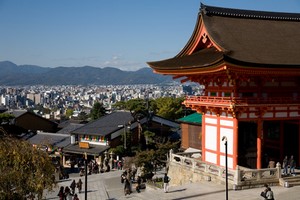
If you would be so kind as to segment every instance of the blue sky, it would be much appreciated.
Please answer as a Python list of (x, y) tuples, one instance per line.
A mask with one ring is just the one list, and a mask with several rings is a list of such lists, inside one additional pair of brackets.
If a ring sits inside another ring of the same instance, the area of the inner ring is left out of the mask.
[(19, 65), (30, 64), (46, 67), (56, 67), (60, 66), (75, 67), (88, 65), (96, 67), (116, 67), (122, 70), (135, 70), (147, 66), (146, 62), (170, 58), (176, 55), (187, 42), (193, 31), (201, 2), (207, 5), (243, 9), (300, 13), (300, 0), (294, 0), (176, 0), (49, 0), (0, 0), (0, 61), (9, 60)]

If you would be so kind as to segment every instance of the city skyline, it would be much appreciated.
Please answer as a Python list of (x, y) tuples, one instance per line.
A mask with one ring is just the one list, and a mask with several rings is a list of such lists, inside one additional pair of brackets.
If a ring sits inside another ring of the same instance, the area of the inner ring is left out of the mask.
[(136, 0), (124, 1), (119, 0), (113, 1), (98, 1), (92, 0), (87, 2), (79, 1), (69, 1), (47, 0), (43, 1), (31, 0), (26, 1), (10, 0), (1, 0), (0, 5), (0, 22), (2, 26), (0, 41), (0, 61), (8, 60), (19, 65), (29, 64), (45, 67), (78, 67), (87, 65), (101, 68), (108, 67), (115, 67), (122, 70), (133, 71), (147, 66), (146, 62), (165, 59), (175, 56), (188, 41), (193, 31), (201, 3), (212, 6), (253, 10), (297, 13), (300, 9), (300, 2), (296, 0), (285, 1), (281, 0), (247, 0), (243, 1), (233, 0), (224, 1), (220, 0), (193, 0), (187, 1), (183, 0), (165, 1), (140, 1)]

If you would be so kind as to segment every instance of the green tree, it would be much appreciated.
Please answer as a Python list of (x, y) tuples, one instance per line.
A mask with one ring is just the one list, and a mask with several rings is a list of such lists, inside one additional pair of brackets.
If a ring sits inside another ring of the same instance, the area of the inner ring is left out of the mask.
[(145, 100), (141, 99), (132, 99), (128, 101), (127, 101), (125, 105), (125, 109), (130, 111), (133, 117), (137, 119), (141, 117), (142, 116), (146, 116), (147, 114), (147, 109), (146, 105)]
[(87, 120), (88, 118), (88, 116), (86, 112), (83, 111), (79, 113), (78, 118), (80, 120)]
[(153, 174), (153, 173), (157, 168), (157, 166), (166, 166), (168, 161), (167, 158), (167, 153), (168, 155), (170, 149), (178, 149), (180, 145), (180, 141), (178, 142), (171, 142), (169, 141), (165, 143), (156, 143), (155, 147), (152, 149), (147, 150), (138, 152), (135, 157), (134, 160), (135, 165), (143, 168), (145, 176), (145, 178), (151, 178)]
[(66, 110), (66, 116), (69, 120), (70, 116), (72, 116), (74, 111), (72, 110), (74, 109), (70, 109), (70, 108)]
[(147, 130), (143, 132), (145, 139), (145, 141), (147, 146), (150, 145), (154, 144), (155, 143), (154, 139), (155, 135), (155, 133), (148, 130)]
[(167, 119), (174, 120), (182, 117), (189, 112), (191, 112), (190, 110), (184, 109), (184, 105), (182, 104), (184, 100), (184, 98), (161, 97), (162, 98), (148, 100), (140, 99), (132, 99), (126, 102), (122, 101), (115, 104), (114, 107), (118, 109), (124, 109), (130, 111), (135, 119), (141, 118), (143, 116), (147, 116), (150, 112)]
[(126, 110), (126, 102), (124, 101), (118, 101), (120, 102), (116, 102), (116, 103), (111, 106), (115, 108), (118, 110)]
[(98, 119), (103, 116), (104, 116), (106, 112), (105, 108), (104, 108), (102, 103), (98, 102), (96, 102), (93, 107), (91, 111), (91, 114), (90, 115), (92, 120)]
[(135, 166), (140, 167), (143, 169), (144, 178), (149, 179), (153, 178), (152, 177), (151, 174), (152, 176), (154, 169), (153, 161), (154, 162), (156, 158), (155, 157), (155, 150), (151, 149), (150, 150), (142, 151), (138, 152), (134, 158), (134, 160)]
[(0, 167), (0, 199), (2, 200), (24, 199), (24, 197), (30, 194), (37, 195), (40, 200), (42, 197), (44, 189), (52, 190), (54, 183), (53, 174), (54, 176), (55, 169), (47, 153), (35, 148), (29, 143), (26, 141), (20, 140), (10, 137), (0, 137), (0, 158), (1, 162)]
[(155, 107), (155, 112), (158, 116), (165, 117), (163, 118), (174, 120), (179, 118), (183, 116), (184, 115), (182, 102), (183, 102), (184, 99), (182, 98), (175, 98), (167, 97), (163, 97), (155, 100), (155, 105), (152, 106)]
[(11, 122), (9, 121), (15, 118), (15, 116), (14, 115), (7, 113), (0, 113), (0, 124), (4, 122)]

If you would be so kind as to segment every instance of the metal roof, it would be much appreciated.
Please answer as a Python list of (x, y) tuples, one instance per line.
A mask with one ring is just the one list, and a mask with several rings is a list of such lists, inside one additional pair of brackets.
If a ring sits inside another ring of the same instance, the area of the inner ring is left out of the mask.
[(202, 124), (202, 114), (196, 112), (196, 113), (191, 114), (182, 118), (178, 119), (178, 121), (182, 122), (191, 123)]

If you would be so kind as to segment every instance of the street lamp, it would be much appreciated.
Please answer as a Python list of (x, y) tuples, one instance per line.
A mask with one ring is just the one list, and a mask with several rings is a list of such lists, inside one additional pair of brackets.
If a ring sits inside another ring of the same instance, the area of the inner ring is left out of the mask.
[(85, 200), (87, 200), (87, 153), (86, 152), (84, 153), (85, 159)]
[(225, 149), (225, 171), (226, 187), (226, 200), (228, 200), (228, 160), (227, 145), (227, 138), (228, 137), (224, 136), (222, 138), (223, 143), (224, 141)]

